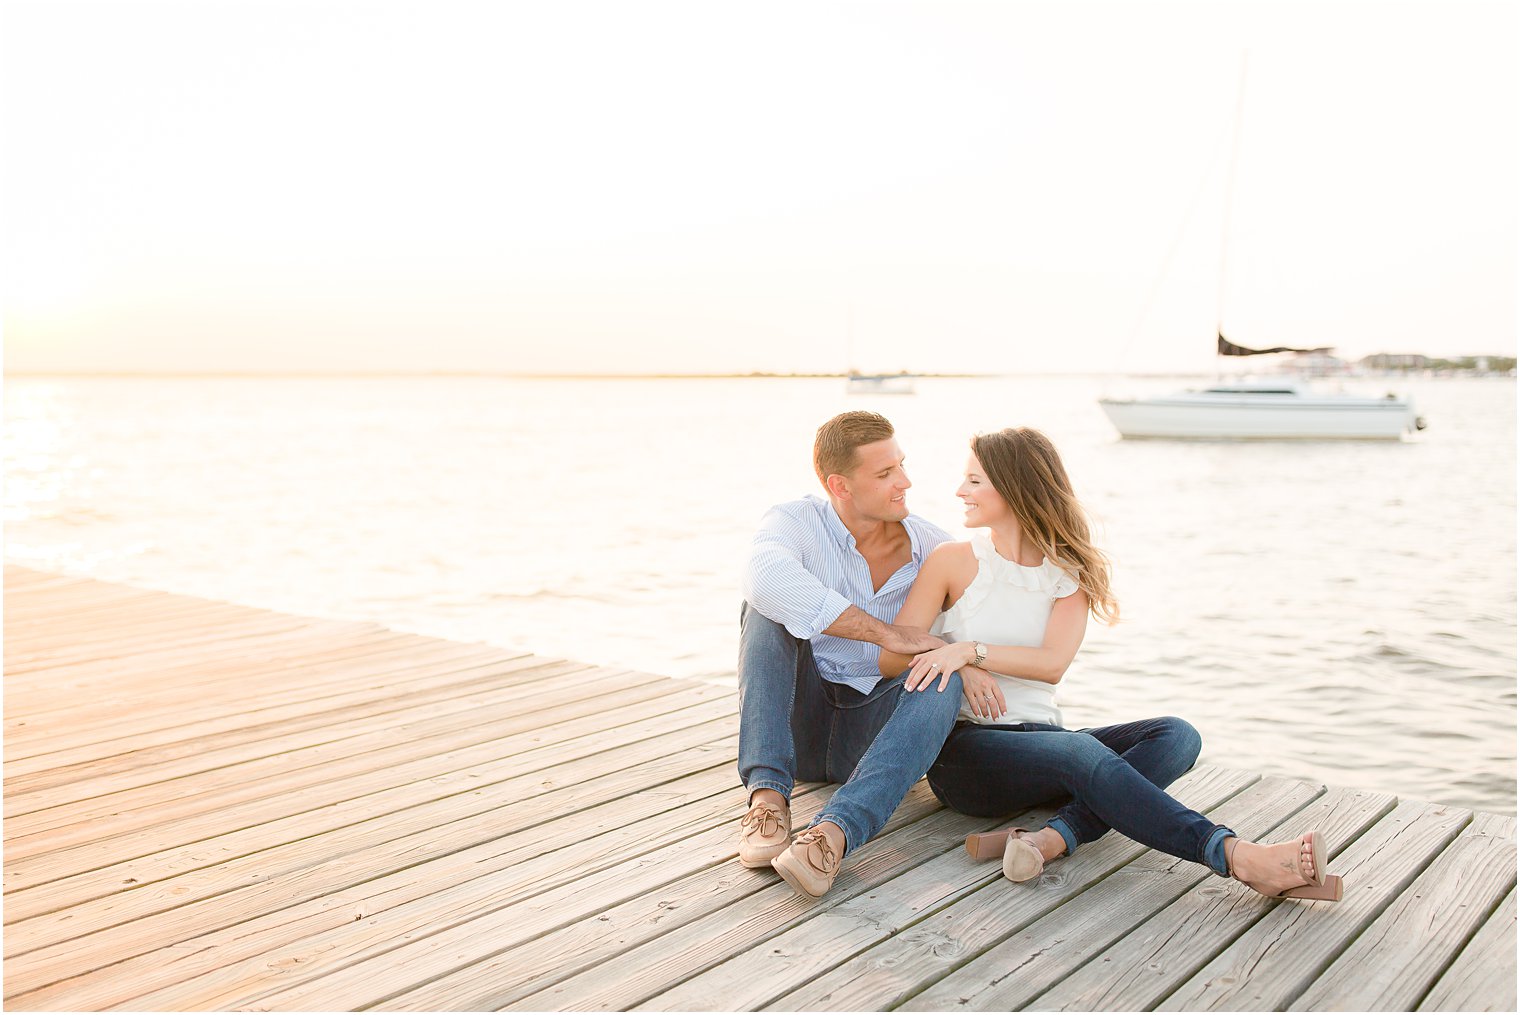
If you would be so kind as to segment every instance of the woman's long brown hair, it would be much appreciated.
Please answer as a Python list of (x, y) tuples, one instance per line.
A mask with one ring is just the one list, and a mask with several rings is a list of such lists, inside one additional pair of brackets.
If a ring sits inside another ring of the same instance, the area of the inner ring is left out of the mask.
[(1052, 562), (1072, 574), (1088, 597), (1092, 616), (1107, 623), (1116, 623), (1120, 612), (1110, 586), (1110, 561), (1091, 541), (1087, 515), (1076, 498), (1056, 448), (1042, 432), (1028, 428), (1012, 428), (973, 437), (970, 446), (994, 488), (1011, 509), (1024, 534)]

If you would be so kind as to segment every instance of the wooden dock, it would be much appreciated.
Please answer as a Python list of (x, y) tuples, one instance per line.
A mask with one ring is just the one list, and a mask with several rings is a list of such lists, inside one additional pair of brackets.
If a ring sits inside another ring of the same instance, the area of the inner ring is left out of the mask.
[[(881, 835), (851, 856), (833, 890), (820, 902), (803, 901), (773, 874), (736, 863), (736, 825), (745, 805), (736, 772), (737, 695), (726, 688), (398, 633), (370, 624), (318, 620), (9, 567), (5, 576), (5, 1005), (14, 1010), (559, 1010), (1013, 1010), (1018, 1009), (1515, 1010), (1515, 819), (1208, 766), (1193, 770), (1174, 791), (1246, 835), (1272, 839), (1319, 827), (1348, 890), (1341, 904), (1277, 902), (1111, 833), (1025, 886), (1004, 881), (996, 863), (972, 864), (960, 846), (967, 832), (1002, 825), (943, 810), (920, 782)], [(799, 824), (817, 812), (831, 788), (809, 784), (793, 800)]]

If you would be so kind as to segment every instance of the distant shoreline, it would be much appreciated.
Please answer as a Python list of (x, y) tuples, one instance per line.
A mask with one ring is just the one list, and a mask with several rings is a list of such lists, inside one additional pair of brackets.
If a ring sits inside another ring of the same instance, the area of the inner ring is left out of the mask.
[[(729, 380), (845, 379), (851, 375), (841, 372), (799, 373), (624, 373), (620, 374), (520, 373), (477, 371), (340, 371), (327, 372), (297, 371), (221, 372), (211, 371), (164, 372), (160, 371), (130, 372), (92, 371), (6, 371), (5, 378), (87, 379), (92, 378), (139, 379), (239, 379), (264, 380), (313, 379), (439, 379), (448, 378), (565, 381)], [(952, 373), (922, 372), (903, 375), (923, 379), (1075, 378), (1114, 377), (1133, 379), (1217, 379), (1219, 373), (1167, 371), (1116, 374), (1100, 371), (1060, 371), (1017, 373)], [(1516, 380), (1514, 372), (1424, 371), (1393, 371), (1305, 378), (1320, 381), (1378, 381), (1394, 379), (1487, 379)]]

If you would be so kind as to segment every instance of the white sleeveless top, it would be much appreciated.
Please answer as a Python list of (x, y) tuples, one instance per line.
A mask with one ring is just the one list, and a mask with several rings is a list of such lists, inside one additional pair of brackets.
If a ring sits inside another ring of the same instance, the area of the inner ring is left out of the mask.
[[(1079, 590), (1078, 582), (1047, 558), (1037, 567), (1022, 566), (998, 555), (988, 534), (979, 532), (969, 540), (979, 566), (974, 579), (954, 605), (938, 617), (930, 631), (950, 642), (981, 642), (989, 645), (1042, 646), (1054, 602)], [(958, 719), (985, 724), (1010, 724), (1033, 722), (1061, 725), (1061, 714), (1055, 700), (1054, 684), (994, 673), (1006, 700), (1007, 713), (991, 719), (974, 715), (963, 702)]]

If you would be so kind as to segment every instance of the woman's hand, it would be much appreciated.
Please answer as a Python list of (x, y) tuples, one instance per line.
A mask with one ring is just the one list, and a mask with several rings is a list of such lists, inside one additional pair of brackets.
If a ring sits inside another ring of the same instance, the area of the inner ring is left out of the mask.
[(995, 677), (983, 668), (972, 666), (963, 666), (960, 671), (963, 682), (963, 694), (972, 713), (979, 717), (994, 719), (1007, 712), (1006, 703), (1002, 690)]
[(914, 659), (905, 682), (905, 690), (909, 692), (927, 688), (937, 676), (940, 681), (939, 690), (944, 691), (951, 674), (965, 666), (975, 658), (975, 645), (967, 641), (948, 645), (918, 654)]

